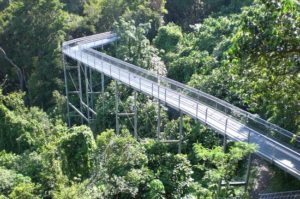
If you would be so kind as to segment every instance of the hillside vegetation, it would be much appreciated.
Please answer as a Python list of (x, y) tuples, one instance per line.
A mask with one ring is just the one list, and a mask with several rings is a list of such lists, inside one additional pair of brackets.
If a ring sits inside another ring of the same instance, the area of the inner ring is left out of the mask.
[[(224, 138), (207, 127), (187, 116), (183, 116), (183, 127), (184, 137), (181, 154), (177, 154), (177, 144), (167, 144), (159, 142), (156, 137), (158, 107), (156, 102), (140, 93), (137, 97), (138, 125), (138, 134), (141, 140), (136, 140), (133, 136), (132, 122), (129, 118), (121, 119), (121, 134), (115, 133), (115, 94), (116, 82), (106, 77), (105, 92), (97, 97), (96, 104), (97, 118), (90, 126), (82, 125), (79, 119), (73, 121), (73, 127), (67, 127), (67, 114), (64, 90), (63, 65), (61, 47), (63, 41), (97, 33), (112, 31), (118, 34), (119, 40), (103, 49), (106, 53), (123, 60), (201, 90), (224, 100), (294, 133), (296, 137), (300, 135), (300, 4), (295, 0), (114, 0), (0, 0), (0, 199), (13, 198), (29, 199), (34, 198), (55, 198), (59, 199), (82, 198), (147, 198), (151, 199), (196, 198), (230, 198), (234, 197), (249, 198), (256, 174), (254, 167), (248, 189), (230, 186), (229, 182), (244, 180), (246, 173), (247, 156), (255, 152), (256, 146), (248, 143), (230, 142), (224, 152), (222, 144)], [(180, 121), (178, 112), (164, 106), (161, 110), (161, 139), (178, 139)], [(278, 178), (267, 189), (273, 191), (282, 191), (299, 188), (300, 182), (288, 175), (276, 169), (271, 168)], [(132, 109), (134, 94), (132, 89), (118, 84), (121, 102), (120, 110), (125, 112)], [(94, 79), (100, 82), (99, 75), (94, 75)]]

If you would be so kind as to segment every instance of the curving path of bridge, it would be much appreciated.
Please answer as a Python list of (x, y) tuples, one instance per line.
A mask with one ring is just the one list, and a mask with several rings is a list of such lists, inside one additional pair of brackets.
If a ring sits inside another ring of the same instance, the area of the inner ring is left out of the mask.
[[(199, 120), (221, 134), (226, 135), (231, 139), (237, 141), (244, 141), (257, 144), (258, 148), (256, 153), (263, 158), (273, 163), (280, 168), (300, 179), (300, 154), (298, 150), (289, 145), (288, 142), (284, 143), (277, 140), (289, 140), (293, 137), (292, 133), (266, 121), (259, 118), (228, 103), (203, 92), (197, 90), (175, 81), (158, 75), (146, 70), (102, 53), (93, 49), (113, 42), (118, 39), (115, 34), (108, 32), (64, 42), (63, 47), (63, 53), (70, 58), (74, 59), (89, 67), (126, 85), (148, 96), (154, 97), (167, 105), (180, 111), (194, 118)], [(300, 144), (300, 139), (296, 138), (296, 144)]]

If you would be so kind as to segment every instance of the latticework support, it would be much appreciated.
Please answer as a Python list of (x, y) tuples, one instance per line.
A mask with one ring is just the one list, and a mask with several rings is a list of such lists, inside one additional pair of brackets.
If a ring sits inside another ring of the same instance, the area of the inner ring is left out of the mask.
[(138, 123), (137, 106), (137, 93), (138, 92), (134, 91), (134, 96), (133, 96), (134, 101), (133, 103), (134, 107), (133, 108), (133, 112), (129, 113), (128, 112), (122, 113), (120, 113), (119, 108), (120, 104), (119, 102), (120, 98), (119, 93), (118, 83), (116, 80), (115, 85), (115, 106), (116, 124), (116, 133), (119, 134), (120, 132), (120, 117), (133, 117), (134, 122), (133, 125), (133, 133), (135, 138), (138, 138), (138, 134), (137, 130), (138, 126), (137, 127)]

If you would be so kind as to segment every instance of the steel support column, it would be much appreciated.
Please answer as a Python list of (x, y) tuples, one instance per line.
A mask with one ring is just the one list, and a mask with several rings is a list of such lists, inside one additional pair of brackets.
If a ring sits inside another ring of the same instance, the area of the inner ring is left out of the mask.
[(224, 135), (223, 142), (223, 148), (224, 154), (226, 152), (227, 142), (227, 132), (228, 118), (226, 118), (225, 127)]
[(90, 66), (89, 69), (89, 83), (90, 97), (90, 105), (93, 110), (95, 110), (94, 107), (95, 109), (94, 104), (94, 98), (93, 85), (92, 70)]
[(66, 98), (67, 104), (67, 117), (68, 127), (71, 127), (70, 113), (69, 100), (68, 82), (67, 76), (66, 61), (66, 57), (63, 53), (63, 59), (64, 73), (65, 89)]
[(160, 136), (161, 132), (161, 113), (160, 115), (161, 109), (161, 104), (159, 99), (158, 98), (158, 102), (157, 107), (158, 105), (157, 109), (158, 107), (157, 118), (157, 140), (160, 140), (161, 138), (161, 134)]
[[(252, 154), (250, 153), (248, 157), (247, 164), (246, 178), (245, 181), (245, 190), (244, 188), (245, 193), (247, 192), (249, 183), (250, 175), (251, 166), (252, 160)], [(250, 143), (250, 138), (251, 134), (249, 130), (248, 135), (248, 143)]]
[(90, 105), (89, 100), (89, 83), (87, 70), (87, 66), (84, 66), (84, 70), (85, 84), (86, 98), (87, 112), (88, 124), (90, 124), (90, 118), (91, 120), (90, 113), (89, 107), (90, 109), (89, 103)]
[(119, 98), (118, 87), (118, 83), (116, 80), (115, 85), (115, 107), (116, 123), (116, 132), (118, 135), (120, 131), (119, 120), (119, 115), (118, 117), (119, 109)]
[(178, 153), (181, 153), (182, 151), (182, 147), (183, 133), (183, 114), (181, 110), (180, 112), (180, 117), (179, 132), (179, 138), (178, 149)]
[[(81, 64), (78, 60), (77, 64), (78, 74), (79, 90), (80, 106), (80, 112), (83, 113), (83, 108), (82, 101), (83, 103), (82, 89), (81, 74)], [(81, 116), (81, 122), (83, 125), (83, 119)]]
[[(104, 82), (105, 84), (105, 79), (104, 79), (105, 77), (103, 72), (101, 72), (101, 87), (102, 103), (102, 114), (104, 115), (105, 110), (104, 105), (105, 107), (105, 100), (104, 102), (105, 98), (104, 91), (105, 87)], [(102, 117), (102, 126), (104, 129), (105, 124), (104, 117)]]
[[(226, 118), (225, 125), (224, 133), (223, 142), (223, 150), (224, 154), (226, 152), (227, 142), (227, 132), (228, 118)], [(219, 198), (220, 191), (221, 193), (222, 180), (221, 178), (218, 184), (217, 198), (218, 196)]]
[(136, 139), (138, 138), (137, 127), (138, 120), (137, 109), (137, 93), (138, 92), (134, 91), (134, 135)]

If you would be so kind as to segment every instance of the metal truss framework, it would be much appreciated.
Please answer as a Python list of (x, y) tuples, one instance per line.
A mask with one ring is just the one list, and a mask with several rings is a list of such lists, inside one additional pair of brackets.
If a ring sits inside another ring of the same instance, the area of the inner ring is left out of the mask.
[[(134, 136), (138, 138), (137, 132), (138, 120), (136, 101), (137, 99), (137, 92), (142, 93), (156, 100), (158, 105), (157, 118), (157, 129), (156, 136), (161, 142), (170, 143), (178, 143), (178, 152), (181, 153), (182, 149), (181, 147), (183, 138), (183, 114), (186, 114), (198, 121), (203, 123), (213, 129), (224, 137), (223, 146), (225, 151), (228, 140), (241, 141), (257, 144), (259, 148), (256, 154), (272, 163), (291, 174), (300, 179), (300, 153), (286, 142), (281, 141), (285, 139), (290, 141), (294, 134), (277, 126), (255, 116), (228, 103), (203, 92), (192, 88), (170, 79), (160, 76), (97, 51), (91, 48), (101, 47), (118, 39), (115, 34), (109, 32), (64, 42), (63, 47), (64, 60), (65, 84), (68, 114), (68, 125), (71, 126), (71, 117), (76, 117), (78, 122), (90, 124), (96, 118), (97, 114), (95, 111), (95, 96), (100, 93), (104, 93), (104, 84), (105, 76), (116, 81), (115, 98), (116, 132), (120, 132), (120, 123), (119, 121), (121, 117), (133, 117), (134, 123)], [(167, 106), (179, 111), (180, 115), (179, 140), (161, 140), (161, 123), (160, 110), (162, 105)], [(120, 100), (118, 90), (118, 84), (123, 84), (130, 87), (134, 90), (134, 107), (132, 112), (119, 113), (119, 105)], [(235, 184), (244, 184), (246, 190), (248, 185), (251, 162), (251, 156), (248, 156), (246, 181)], [(98, 85), (92, 77), (98, 74), (101, 74), (101, 84)], [(300, 144), (300, 138), (296, 138), (296, 144)]]
[[(100, 73), (101, 75), (101, 91), (95, 91), (93, 83), (93, 69), (89, 67), (78, 61), (76, 66), (71, 64), (67, 61), (67, 57), (63, 55), (64, 71), (65, 89), (67, 104), (67, 116), (68, 126), (71, 127), (72, 125), (72, 117), (76, 117), (80, 119), (75, 122), (79, 122), (82, 124), (86, 124), (90, 125), (95, 119), (97, 115), (95, 108), (95, 96), (101, 94), (103, 95), (105, 91), (105, 77), (104, 73)], [(134, 124), (133, 125), (133, 134), (135, 138), (139, 139), (137, 130), (138, 128), (137, 100), (138, 91), (134, 91), (134, 104), (132, 112), (120, 112), (119, 109), (120, 103), (119, 90), (119, 86), (120, 82), (116, 80), (115, 87), (115, 113), (116, 133), (119, 134), (120, 132), (120, 117), (133, 117)], [(164, 143), (178, 143), (178, 153), (181, 153), (182, 149), (183, 131), (183, 115), (181, 111), (180, 112), (179, 140), (161, 140), (161, 106), (164, 105), (157, 99), (157, 104), (158, 109), (157, 114), (157, 140), (158, 140)], [(95, 74), (98, 74), (97, 70)]]

